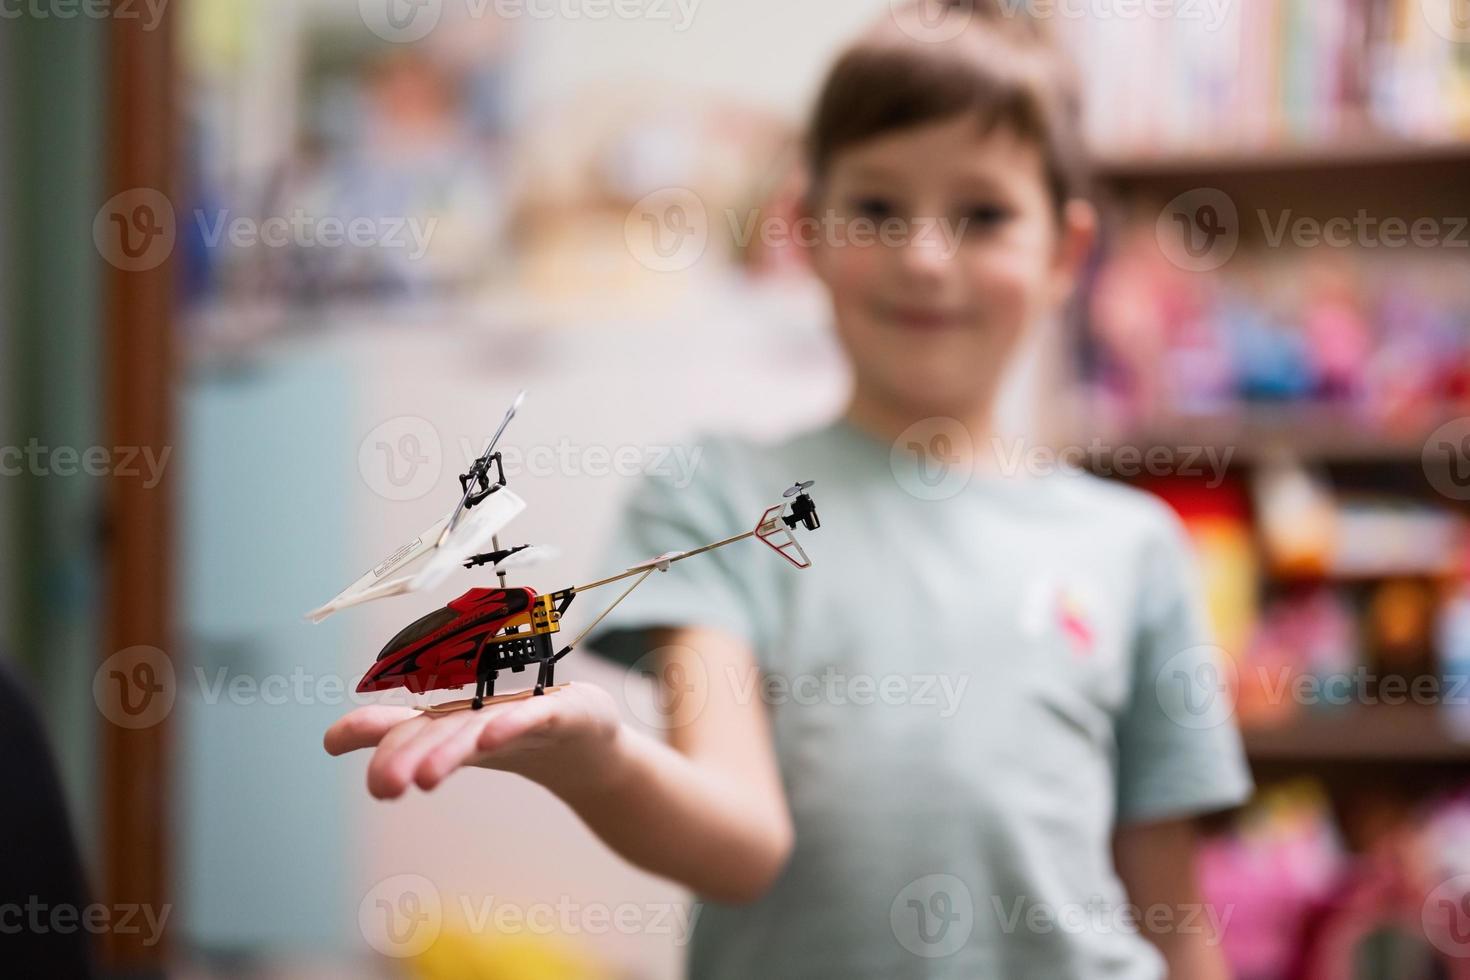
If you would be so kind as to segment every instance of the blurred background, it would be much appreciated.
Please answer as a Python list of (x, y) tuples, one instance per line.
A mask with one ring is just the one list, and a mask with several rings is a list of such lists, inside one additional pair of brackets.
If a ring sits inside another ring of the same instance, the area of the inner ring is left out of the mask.
[[(823, 298), (777, 221), (799, 190), (797, 134), (827, 61), (887, 0), (118, 0), (31, 0), (0, 10), (0, 337), (0, 651), (32, 692), (54, 753), (92, 898), (103, 906), (97, 953), (108, 975), (207, 977), (679, 977), (692, 913), (683, 894), (609, 856), (548, 793), (491, 772), (383, 806), (363, 791), (365, 759), (329, 760), (320, 734), (349, 707), (364, 661), (404, 620), (457, 592), (371, 605), (314, 628), (301, 617), (441, 513), (518, 388), (531, 393), (507, 443), (507, 469), (530, 506), (516, 533), (563, 548), (532, 583), (548, 588), (593, 576), (619, 502), (646, 470), (688, 473), (691, 435), (712, 428), (776, 437), (834, 415), (847, 388)], [(1004, 424), (1107, 476), (1147, 486), (1179, 509), (1195, 538), (1259, 793), (1250, 808), (1216, 821), (1203, 868), (1209, 900), (1235, 909), (1223, 942), (1239, 977), (1450, 977), (1470, 969), (1470, 555), (1470, 7), (1462, 0), (1061, 0), (1038, 5), (1073, 45), (1083, 70), (1105, 236), (1074, 313), (1037, 335), (1005, 398)], [(657, 723), (649, 690), (593, 657), (570, 658), (565, 673), (613, 689), (636, 725)]]

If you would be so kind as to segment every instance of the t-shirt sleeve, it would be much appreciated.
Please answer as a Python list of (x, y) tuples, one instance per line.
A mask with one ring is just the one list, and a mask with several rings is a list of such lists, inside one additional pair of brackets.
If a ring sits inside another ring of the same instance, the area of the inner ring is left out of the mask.
[(1144, 553), (1136, 632), (1131, 697), (1119, 720), (1117, 731), (1118, 755), (1117, 822), (1146, 822), (1195, 816), (1239, 805), (1249, 798), (1253, 787), (1234, 713), (1232, 673), (1228, 654), (1216, 645), (1206, 616), (1197, 564), (1186, 530), (1172, 510), (1160, 503), (1161, 519)]
[[(764, 641), (755, 606), (757, 589), (749, 573), (749, 545), (740, 542), (672, 564), (666, 572), (656, 572), (610, 612), (585, 640), (595, 653), (631, 666), (650, 650), (647, 633), (654, 628), (711, 627), (724, 630), (759, 647)], [(743, 520), (706, 466), (696, 480), (682, 487), (666, 476), (645, 476), (623, 507), (601, 565), (611, 573), (672, 551), (688, 551), (739, 533), (755, 520)], [(582, 600), (599, 608), (612, 601), (634, 580), (628, 579), (590, 593)]]

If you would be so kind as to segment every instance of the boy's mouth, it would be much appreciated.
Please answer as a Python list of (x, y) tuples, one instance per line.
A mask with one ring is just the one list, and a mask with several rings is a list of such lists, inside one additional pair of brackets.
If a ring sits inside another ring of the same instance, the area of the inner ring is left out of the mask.
[(930, 331), (954, 328), (964, 325), (966, 319), (956, 311), (920, 306), (892, 305), (882, 309), (883, 318), (899, 328), (917, 331)]

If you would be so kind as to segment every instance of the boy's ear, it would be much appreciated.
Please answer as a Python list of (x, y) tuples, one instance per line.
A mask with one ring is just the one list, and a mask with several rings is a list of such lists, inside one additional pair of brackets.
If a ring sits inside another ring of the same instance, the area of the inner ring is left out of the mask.
[(1075, 289), (1082, 270), (1096, 245), (1099, 233), (1099, 217), (1096, 207), (1089, 201), (1082, 199), (1074, 199), (1067, 202), (1063, 210), (1054, 265), (1054, 274), (1058, 301), (1065, 301)]
[(794, 244), (792, 252), (806, 270), (820, 277), (821, 273), (819, 257), (816, 253), (820, 247), (818, 236), (804, 233), (809, 223), (805, 220), (811, 217), (811, 208), (806, 190), (802, 188), (787, 195), (778, 205), (777, 213), (790, 232), (790, 239)]

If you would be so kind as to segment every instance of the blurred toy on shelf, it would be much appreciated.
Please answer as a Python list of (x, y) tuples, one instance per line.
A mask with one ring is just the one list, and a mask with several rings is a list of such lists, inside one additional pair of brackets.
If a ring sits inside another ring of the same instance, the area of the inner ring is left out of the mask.
[(1256, 626), (1259, 585), (1257, 552), (1252, 531), (1249, 500), (1241, 483), (1227, 478), (1215, 487), (1209, 481), (1175, 477), (1145, 482), (1143, 486), (1170, 504), (1184, 523), (1193, 542), (1212, 628), (1218, 644), (1237, 658), (1246, 647)]
[(1259, 522), (1260, 536), (1267, 559), (1276, 575), (1322, 576), (1330, 568), (1336, 537), (1336, 514), (1330, 488), (1319, 475), (1312, 473), (1293, 456), (1279, 451), (1254, 472), (1252, 486)]
[(1447, 584), (1435, 626), (1435, 645), (1439, 658), (1439, 667), (1445, 695), (1441, 705), (1442, 723), (1449, 734), (1461, 741), (1470, 741), (1470, 581), (1463, 579)]
[(1208, 277), (1177, 267), (1164, 258), (1149, 223), (1134, 217), (1098, 271), (1088, 307), (1085, 375), (1096, 399), (1125, 426), (1149, 427), (1180, 419), (1237, 417), (1253, 405), (1270, 409), (1277, 424), (1290, 425), (1292, 408), (1329, 407), (1343, 423), (1386, 432), (1426, 432), (1454, 410), (1464, 413), (1470, 388), (1470, 284), (1457, 257), (1425, 252), (1410, 256), (1376, 253), (1306, 254), (1274, 249), (1264, 256), (1246, 249)]
[(1241, 980), (1454, 980), (1470, 976), (1470, 943), (1463, 934), (1462, 904), (1470, 899), (1470, 788), (1416, 805), (1388, 791), (1368, 789), (1353, 796), (1346, 806), (1332, 806), (1325, 788), (1312, 779), (1301, 779), (1266, 786), (1227, 830), (1212, 837), (1202, 849), (1199, 867), (1202, 893), (1218, 920), (1231, 913), (1221, 944), (1234, 975)]
[(1324, 791), (1310, 780), (1270, 786), (1237, 818), (1232, 831), (1211, 838), (1200, 851), (1199, 870), (1202, 893), (1219, 918), (1228, 910), (1231, 916), (1221, 935), (1223, 949), (1237, 980), (1286, 980), (1288, 964), (1298, 955), (1301, 928), (1314, 905), (1326, 899), (1348, 859), (1333, 823)]

